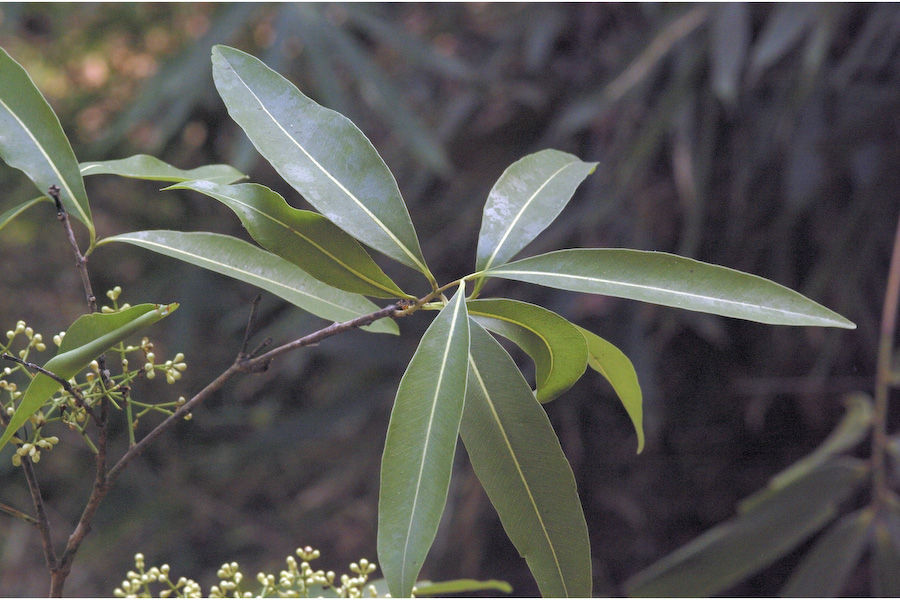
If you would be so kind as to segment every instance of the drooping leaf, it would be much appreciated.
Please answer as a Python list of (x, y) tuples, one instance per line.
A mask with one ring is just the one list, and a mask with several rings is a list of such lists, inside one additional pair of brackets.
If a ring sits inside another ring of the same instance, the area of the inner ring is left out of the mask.
[(46, 194), (52, 184), (60, 187), (60, 201), (68, 213), (87, 227), (92, 245), (95, 235), (88, 199), (75, 155), (55, 113), (23, 67), (0, 48), (0, 158), (11, 166), (24, 172), (35, 184), (41, 194)]
[(480, 325), (472, 321), (469, 381), (460, 433), (475, 472), (497, 512), (508, 536), (527, 563), (544, 597), (590, 597), (592, 585), (590, 550), (587, 528), (573, 474), (547, 416), (509, 355)]
[[(116, 344), (133, 334), (167, 316), (178, 307), (177, 303), (167, 305), (153, 304), (143, 304), (113, 313), (95, 313), (81, 316), (69, 327), (56, 355), (44, 365), (44, 369), (65, 380), (72, 378), (92, 361)], [(1, 450), (15, 433), (61, 386), (58, 381), (42, 373), (37, 373), (26, 390), (21, 402), (0, 439)]]
[(30, 200), (16, 206), (0, 214), (0, 230), (1, 230), (16, 217), (31, 207), (42, 202), (53, 202), (48, 196), (41, 196)]
[(194, 180), (206, 180), (224, 184), (232, 183), (247, 178), (247, 176), (228, 164), (217, 164), (204, 166), (186, 170), (177, 168), (152, 156), (139, 154), (127, 158), (98, 162), (86, 162), (80, 164), (80, 173), (84, 176), (107, 174), (136, 179), (175, 182)]
[(511, 340), (524, 350), (535, 361), (537, 389), (536, 395), (539, 402), (548, 402), (569, 389), (584, 373), (588, 359), (587, 348), (583, 338), (575, 326), (559, 315), (542, 307), (510, 299), (481, 299), (468, 302), (469, 314), (482, 326)]
[(442, 595), (447, 594), (467, 594), (472, 592), (485, 591), (495, 591), (508, 594), (513, 592), (513, 588), (508, 582), (496, 580), (489, 580), (460, 579), (451, 581), (433, 582), (428, 581), (422, 582), (417, 582), (415, 589), (416, 597), (422, 598)]
[(165, 189), (187, 189), (196, 191), (218, 200), (234, 211), (255, 241), (268, 250), (295, 264), (324, 283), (346, 291), (383, 298), (410, 298), (378, 266), (359, 243), (320, 214), (293, 208), (277, 193), (264, 186), (256, 184), (221, 185), (207, 181), (189, 181)]
[(779, 594), (783, 597), (798, 597), (831, 598), (839, 596), (851, 571), (858, 563), (864, 551), (872, 529), (874, 511), (870, 508), (865, 508), (846, 515), (828, 529), (815, 544), (792, 574), (789, 580)]
[(823, 527), (836, 515), (838, 505), (853, 493), (866, 478), (869, 469), (863, 461), (842, 457), (825, 463), (757, 504), (750, 510), (713, 528), (631, 578), (625, 585), (630, 596), (668, 597), (672, 596), (707, 597), (724, 591), (745, 577), (767, 566), (790, 551)]
[[(283, 259), (242, 240), (224, 235), (205, 232), (185, 232), (158, 230), (126, 233), (103, 239), (98, 245), (116, 242), (133, 244), (239, 280), (261, 288), (317, 316), (334, 321), (344, 321), (378, 310), (378, 306), (361, 296), (336, 289), (317, 280), (299, 268)], [(397, 334), (399, 330), (392, 319), (382, 319), (364, 328), (373, 332)]]
[(484, 272), (485, 276), (523, 281), (560, 289), (614, 296), (691, 310), (771, 324), (838, 327), (852, 329), (856, 326), (847, 319), (792, 290), (761, 277), (671, 254), (659, 252), (604, 248), (600, 249), (571, 249), (552, 252), (516, 261)]
[(364, 243), (433, 279), (426, 265), (409, 215), (394, 178), (370, 142), (354, 124), (342, 115), (319, 105), (302, 94), (294, 85), (254, 57), (228, 46), (215, 46), (212, 51), (213, 71), (216, 86), (234, 120), (240, 125), (259, 151), (289, 184), (332, 222)]
[(873, 589), (875, 597), (900, 597), (900, 506), (895, 502), (889, 502), (886, 509), (875, 522), (873, 534), (873, 551), (871, 567), (872, 571)]
[(559, 214), (570, 200), (576, 189), (586, 177), (594, 171), (598, 163), (587, 163), (570, 154), (551, 149), (547, 149), (524, 157), (508, 167), (497, 181), (490, 193), (484, 207), (476, 258), (476, 270), (485, 270), (505, 263), (539, 235)]
[(640, 453), (643, 449), (645, 441), (642, 423), (642, 394), (638, 379), (633, 365), (629, 358), (620, 350), (608, 341), (585, 329), (578, 327), (587, 342), (588, 354), (588, 365), (603, 376), (610, 383), (620, 400), (633, 424), (638, 440), (637, 452)]
[(388, 428), (381, 469), (377, 542), (379, 562), (393, 597), (408, 597), (434, 539), (446, 501), (467, 384), (467, 358), (469, 350), (469, 323), (462, 285), (452, 300), (444, 307), (426, 331), (400, 382)]

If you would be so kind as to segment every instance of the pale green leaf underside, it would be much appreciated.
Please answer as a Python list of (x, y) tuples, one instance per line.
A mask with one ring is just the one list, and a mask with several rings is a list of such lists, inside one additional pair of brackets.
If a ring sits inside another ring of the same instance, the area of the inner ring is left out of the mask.
[(409, 298), (380, 268), (357, 241), (320, 214), (293, 208), (277, 193), (264, 186), (256, 184), (222, 185), (207, 181), (189, 181), (166, 189), (188, 189), (202, 193), (221, 202), (234, 211), (255, 241), (268, 250), (295, 264), (324, 283), (346, 291), (383, 298)]
[(105, 174), (137, 179), (172, 182), (178, 182), (192, 180), (206, 180), (224, 184), (232, 183), (248, 177), (230, 165), (222, 164), (207, 165), (191, 169), (180, 169), (149, 155), (139, 154), (127, 158), (106, 161), (81, 163), (80, 170), (82, 176), (99, 175)]
[(626, 590), (633, 596), (668, 597), (706, 597), (723, 592), (745, 577), (763, 568), (789, 552), (819, 530), (835, 516), (838, 506), (857, 489), (868, 473), (865, 463), (854, 459), (836, 459), (817, 468), (758, 504), (751, 510), (715, 527), (638, 574), (626, 583)]
[(1, 230), (14, 219), (28, 209), (42, 202), (53, 202), (48, 196), (41, 196), (30, 200), (16, 206), (0, 214), (0, 230)]
[(68, 213), (86, 226), (90, 234), (91, 242), (96, 238), (86, 192), (75, 155), (57, 117), (26, 71), (0, 47), (0, 158), (12, 167), (22, 170), (36, 185), (40, 193), (46, 194), (52, 184), (60, 187), (60, 201)]
[(339, 227), (367, 245), (421, 272), (430, 278), (411, 220), (394, 178), (373, 146), (360, 130), (343, 115), (319, 105), (305, 96), (289, 81), (254, 57), (228, 46), (215, 46), (212, 51), (213, 73), (216, 86), (232, 117), (241, 127), (260, 153), (268, 160), (280, 175), (320, 212)]
[(547, 149), (524, 157), (507, 168), (492, 189), (484, 206), (481, 228), (479, 235), (476, 259), (476, 270), (485, 270), (505, 263), (532, 241), (555, 219), (570, 200), (576, 189), (595, 168), (598, 163), (587, 163), (570, 154), (551, 149)]
[(613, 296), (770, 324), (856, 328), (854, 324), (840, 315), (785, 287), (760, 277), (731, 269), (661, 252), (606, 248), (602, 249), (571, 249), (557, 251), (513, 262), (484, 272), (485, 276), (523, 281), (560, 289)]
[[(114, 242), (126, 242), (237, 279), (265, 290), (313, 314), (328, 320), (341, 322), (378, 310), (378, 306), (361, 296), (338, 290), (319, 281), (288, 261), (237, 238), (208, 232), (185, 232), (158, 230), (127, 233), (103, 239), (98, 245)], [(400, 331), (392, 319), (382, 319), (364, 328), (372, 332), (396, 334)]]
[(527, 563), (544, 597), (590, 597), (592, 585), (590, 550), (588, 533), (573, 474), (547, 416), (513, 361), (499, 343), (472, 320), (469, 381), (460, 433), (475, 472), (497, 512), (508, 536)]
[(535, 363), (537, 388), (536, 395), (539, 402), (548, 402), (568, 390), (584, 373), (588, 359), (587, 348), (582, 335), (574, 326), (561, 316), (540, 306), (507, 299), (482, 299), (468, 302), (469, 314), (484, 327), (514, 342), (528, 354)]
[(467, 359), (469, 348), (469, 321), (461, 287), (451, 302), (444, 307), (424, 334), (400, 382), (389, 424), (382, 461), (378, 515), (378, 553), (380, 565), (393, 597), (408, 597), (435, 537), (446, 501), (467, 384)]
[[(56, 355), (44, 365), (45, 369), (66, 380), (73, 377), (93, 360), (113, 346), (133, 334), (167, 316), (177, 308), (177, 304), (162, 305), (152, 304), (143, 304), (114, 313), (107, 314), (95, 313), (81, 316), (69, 327)], [(17, 409), (0, 439), (1, 450), (15, 433), (61, 386), (56, 380), (39, 372), (31, 381)]]
[(614, 345), (597, 335), (585, 329), (577, 327), (587, 342), (588, 354), (588, 365), (603, 376), (610, 384), (619, 398), (633, 424), (638, 439), (637, 452), (640, 453), (643, 449), (645, 441), (642, 423), (642, 394), (637, 375), (630, 359)]

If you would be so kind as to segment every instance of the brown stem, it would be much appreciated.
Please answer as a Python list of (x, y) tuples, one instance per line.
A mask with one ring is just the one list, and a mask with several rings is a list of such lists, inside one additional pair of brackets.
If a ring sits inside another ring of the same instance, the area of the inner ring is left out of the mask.
[(898, 219), (881, 320), (875, 386), (873, 424), (872, 461), (875, 506), (882, 506), (890, 494), (887, 482), (885, 458), (888, 446), (887, 421), (894, 341), (896, 329), (898, 306), (900, 306), (900, 219)]

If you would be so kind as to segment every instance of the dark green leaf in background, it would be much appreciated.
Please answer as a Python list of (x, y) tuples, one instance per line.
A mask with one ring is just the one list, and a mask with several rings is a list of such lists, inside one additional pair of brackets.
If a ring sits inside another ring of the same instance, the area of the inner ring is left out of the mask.
[(592, 588), (590, 549), (588, 533), (573, 474), (547, 416), (510, 356), (476, 321), (471, 328), (471, 348), (469, 360), (469, 381), (460, 433), (475, 472), (497, 512), (508, 536), (527, 563), (544, 597), (590, 597)]
[(425, 263), (414, 228), (394, 177), (365, 135), (343, 115), (319, 105), (302, 94), (294, 85), (253, 56), (225, 46), (214, 46), (212, 54), (214, 80), (232, 118), (240, 125), (259, 151), (289, 184), (302, 194), (306, 200), (339, 227), (364, 243), (433, 279)]
[(22, 170), (35, 184), (41, 193), (46, 194), (52, 184), (60, 187), (60, 201), (68, 213), (87, 227), (92, 245), (96, 236), (86, 192), (75, 155), (56, 115), (25, 70), (0, 47), (0, 158), (12, 167)]
[(218, 183), (227, 184), (246, 179), (246, 175), (229, 165), (223, 164), (207, 165), (187, 170), (177, 168), (152, 156), (139, 154), (127, 158), (106, 161), (81, 163), (80, 168), (82, 176), (98, 175), (105, 174), (137, 179), (173, 182), (179, 182), (191, 180), (206, 180)]
[(469, 314), (482, 326), (511, 340), (524, 350), (535, 361), (537, 387), (536, 396), (540, 402), (550, 401), (566, 391), (584, 374), (588, 358), (587, 348), (583, 338), (576, 327), (557, 314), (539, 306), (509, 299), (482, 299), (468, 302)]
[(393, 597), (409, 597), (425, 558), (433, 542), (445, 506), (467, 385), (469, 341), (469, 321), (464, 300), (464, 289), (461, 285), (453, 300), (443, 308), (424, 334), (400, 382), (388, 428), (381, 468), (377, 541), (379, 562)]
[(371, 296), (389, 298), (411, 297), (400, 290), (371, 258), (359, 243), (320, 214), (293, 208), (277, 193), (264, 186), (256, 184), (222, 185), (206, 181), (189, 181), (166, 189), (187, 189), (196, 191), (218, 200), (234, 211), (255, 241), (271, 252), (295, 264), (324, 283), (348, 291)]
[(585, 329), (578, 327), (587, 342), (588, 354), (588, 365), (603, 376), (610, 383), (620, 400), (633, 424), (638, 439), (637, 452), (640, 453), (643, 449), (645, 441), (643, 427), (643, 398), (638, 378), (632, 363), (628, 357), (615, 346), (606, 340)]
[(852, 322), (790, 289), (760, 277), (731, 269), (661, 252), (606, 248), (602, 249), (571, 249), (552, 252), (506, 264), (486, 271), (484, 276), (518, 280), (560, 289), (621, 297), (668, 306), (772, 324), (856, 328)]
[[(348, 320), (378, 310), (378, 306), (361, 296), (340, 290), (322, 283), (288, 261), (237, 238), (208, 232), (186, 232), (158, 230), (126, 233), (103, 239), (98, 245), (114, 242), (124, 242), (145, 248), (259, 287), (319, 317), (338, 322)], [(400, 331), (392, 319), (382, 319), (363, 328), (373, 332), (396, 334)]]
[(53, 202), (48, 196), (42, 196), (30, 200), (5, 211), (0, 214), (0, 230), (1, 230), (14, 219), (29, 208), (42, 202)]

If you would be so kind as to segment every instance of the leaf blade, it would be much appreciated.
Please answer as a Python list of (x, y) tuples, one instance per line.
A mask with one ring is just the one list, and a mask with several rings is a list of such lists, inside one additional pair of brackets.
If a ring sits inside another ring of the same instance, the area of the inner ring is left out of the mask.
[[(378, 310), (378, 306), (363, 297), (336, 289), (318, 281), (299, 268), (279, 257), (239, 239), (219, 234), (204, 232), (195, 233), (161, 230), (153, 230), (122, 234), (103, 239), (98, 245), (116, 242), (129, 243), (239, 280), (265, 290), (317, 316), (334, 321), (344, 321)], [(395, 322), (389, 319), (383, 319), (363, 328), (373, 332), (397, 334), (399, 330)]]
[(230, 184), (248, 177), (232, 166), (225, 164), (206, 165), (192, 169), (180, 169), (151, 156), (143, 154), (138, 154), (122, 159), (80, 163), (79, 168), (82, 176), (103, 175), (116, 175), (122, 177), (156, 181), (178, 182), (194, 180), (207, 180), (219, 183)]
[(588, 598), (591, 594), (591, 566), (588, 533), (573, 474), (547, 417), (509, 355), (476, 321), (471, 328), (470, 378), (460, 433), (475, 472), (497, 512), (508, 536), (528, 565), (544, 597), (572, 596)]
[(426, 331), (400, 382), (389, 424), (382, 462), (379, 499), (377, 548), (382, 571), (394, 597), (408, 597), (434, 538), (446, 502), (467, 383), (467, 359), (469, 347), (469, 323), (463, 298), (465, 294), (462, 285), (454, 298), (441, 311)]
[(14, 219), (29, 208), (42, 202), (51, 202), (50, 198), (47, 196), (39, 196), (16, 206), (0, 214), (0, 231)]
[(72, 147), (62, 128), (57, 116), (23, 67), (10, 56), (4, 49), (0, 48), (0, 156), (7, 164), (24, 172), (35, 184), (42, 195), (47, 193), (51, 185), (60, 187), (60, 200), (67, 212), (87, 227), (92, 245), (96, 236), (85, 188)]
[(317, 104), (301, 93), (293, 84), (252, 56), (235, 49), (220, 45), (213, 47), (212, 55), (214, 80), (231, 116), (242, 128), (258, 150), (290, 185), (332, 222), (364, 243), (434, 279), (426, 265), (407, 209), (393, 176), (371, 143), (357, 127), (342, 115)]
[(485, 271), (484, 276), (517, 280), (566, 290), (615, 296), (674, 307), (771, 324), (838, 327), (852, 329), (856, 325), (836, 313), (790, 289), (758, 276), (666, 253), (623, 249), (602, 248), (561, 250), (524, 259)]
[(535, 361), (538, 400), (543, 403), (554, 399), (570, 388), (584, 373), (588, 359), (587, 347), (578, 329), (558, 314), (539, 306), (509, 299), (499, 298), (472, 300), (467, 303), (470, 315), (482, 326), (511, 340), (523, 349)]
[(383, 298), (412, 298), (398, 287), (371, 258), (357, 241), (320, 214), (293, 208), (277, 193), (264, 186), (256, 184), (221, 185), (208, 181), (190, 181), (165, 188), (193, 190), (220, 201), (237, 214), (245, 228), (256, 242), (268, 250), (295, 264), (323, 282), (346, 291)]

